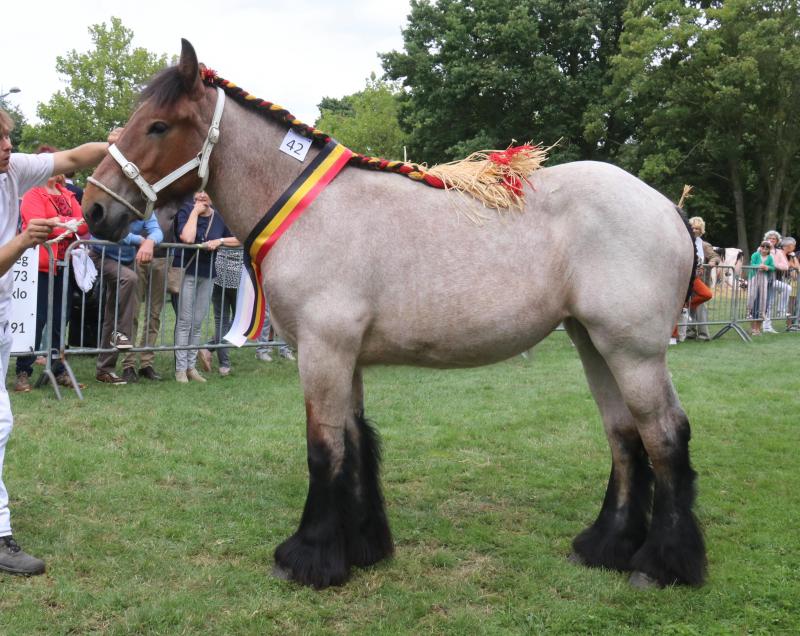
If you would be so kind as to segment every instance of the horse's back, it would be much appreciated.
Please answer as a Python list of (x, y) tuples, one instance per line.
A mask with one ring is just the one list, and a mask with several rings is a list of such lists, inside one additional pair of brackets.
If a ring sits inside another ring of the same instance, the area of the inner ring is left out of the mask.
[[(594, 162), (578, 162), (535, 171), (526, 190), (524, 211), (494, 212), (458, 193), (438, 191), (389, 175), (350, 171), (338, 176), (336, 186), (320, 196), (319, 209), (308, 212), (276, 247), (266, 275), (279, 287), (270, 294), (279, 324), (286, 313), (299, 312), (290, 324), (355, 331), (351, 337), (359, 340), (361, 362), (413, 363), (434, 366), (471, 366), (504, 359), (531, 347), (569, 315), (590, 321), (613, 321), (621, 306), (633, 299), (640, 301), (635, 314), (674, 313), (679, 301), (678, 277), (684, 290), (690, 273), (666, 274), (657, 252), (665, 252), (668, 263), (691, 258), (690, 240), (674, 206), (658, 192), (616, 167)], [(474, 216), (484, 217), (479, 224), (469, 218)]]

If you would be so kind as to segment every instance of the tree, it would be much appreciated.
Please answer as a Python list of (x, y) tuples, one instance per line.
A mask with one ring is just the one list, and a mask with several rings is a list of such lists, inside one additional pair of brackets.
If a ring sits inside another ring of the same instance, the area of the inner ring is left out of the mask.
[(21, 110), (15, 105), (8, 103), (4, 99), (0, 99), (0, 108), (6, 111), (13, 120), (15, 124), (10, 135), (10, 139), (12, 146), (15, 150), (20, 147), (22, 140), (22, 132), (28, 124), (25, 117)]
[(110, 130), (125, 123), (133, 109), (139, 92), (153, 74), (167, 65), (167, 56), (150, 53), (145, 48), (132, 48), (133, 32), (123, 26), (119, 18), (111, 17), (111, 25), (97, 24), (88, 28), (95, 48), (85, 53), (74, 50), (56, 58), (56, 70), (66, 77), (67, 85), (65, 89), (56, 93), (47, 103), (40, 103), (37, 109), (41, 124), (25, 129), (24, 140), (28, 146), (46, 143), (61, 148), (69, 148), (88, 141), (105, 139)]
[(682, 182), (692, 183), (703, 196), (692, 204), (692, 209), (714, 218), (729, 231), (723, 233), (747, 252), (764, 231), (782, 224), (784, 232), (796, 221), (800, 150), (800, 14), (795, 0), (700, 2), (669, 0), (637, 0), (626, 11), (620, 53), (613, 61), (613, 81), (604, 92), (617, 113), (625, 113), (635, 131), (614, 157), (623, 166), (665, 191), (678, 192)]
[[(505, 147), (513, 140), (554, 142), (563, 139), (556, 152), (560, 160), (606, 156), (606, 149), (584, 133), (584, 118), (600, 97), (610, 69), (610, 59), (617, 53), (625, 0), (521, 0), (513, 3), (494, 0), (412, 0), (408, 26), (403, 30), (404, 52), (394, 51), (381, 55), (387, 77), (402, 81), (406, 89), (400, 114), (401, 125), (409, 132), (409, 143), (414, 155), (429, 162), (456, 159), (478, 149)], [(623, 140), (626, 134), (611, 115), (607, 129)]]
[(398, 120), (399, 99), (397, 86), (389, 82), (378, 80), (373, 73), (363, 90), (340, 99), (324, 97), (318, 106), (321, 114), (315, 126), (329, 134), (348, 147), (363, 154), (394, 159), (402, 159), (405, 136), (400, 128)]

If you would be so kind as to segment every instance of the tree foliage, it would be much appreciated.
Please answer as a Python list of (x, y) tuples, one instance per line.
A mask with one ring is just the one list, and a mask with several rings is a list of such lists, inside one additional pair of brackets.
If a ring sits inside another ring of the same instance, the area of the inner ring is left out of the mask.
[(399, 97), (398, 87), (393, 83), (376, 79), (374, 74), (367, 80), (366, 87), (361, 91), (338, 99), (327, 97), (323, 98), (318, 106), (321, 114), (315, 126), (336, 138), (339, 141), (352, 149), (363, 154), (394, 159), (402, 158), (406, 140), (398, 121)]
[(400, 122), (409, 135), (409, 146), (415, 159), (429, 161), (453, 160), (480, 148), (504, 147), (513, 140), (559, 142), (550, 163), (576, 159), (598, 159), (617, 163), (677, 200), (684, 182), (696, 186), (688, 211), (708, 217), (712, 239), (721, 245), (737, 242), (747, 250), (766, 228), (779, 227), (786, 231), (797, 226), (800, 173), (800, 19), (797, 0), (622, 0), (522, 0), (512, 3), (495, 0), (412, 0), (403, 49), (382, 55), (386, 76), (404, 83)]
[(513, 3), (494, 0), (412, 0), (408, 25), (403, 32), (405, 51), (385, 53), (382, 57), (387, 76), (403, 82), (407, 89), (400, 120), (410, 137), (410, 147), (417, 158), (432, 161), (455, 159), (477, 149), (505, 147), (513, 140), (554, 142), (563, 139), (557, 151), (563, 158), (603, 155), (603, 150), (583, 135), (583, 114), (591, 110), (606, 80), (611, 56), (616, 55), (624, 0), (521, 0)]
[(633, 130), (632, 140), (613, 156), (618, 162), (666, 192), (679, 192), (682, 182), (693, 183), (702, 195), (690, 205), (694, 210), (716, 220), (725, 235), (744, 249), (752, 248), (765, 230), (781, 226), (784, 232), (797, 223), (796, 201), (800, 153), (800, 17), (796, 1), (727, 0), (723, 2), (682, 2), (675, 0), (632, 1), (626, 15), (620, 54), (614, 60), (613, 78), (604, 92), (613, 111), (624, 114)]
[(61, 148), (69, 148), (88, 141), (105, 139), (110, 130), (125, 123), (133, 109), (139, 92), (151, 76), (167, 64), (166, 56), (152, 53), (143, 48), (132, 46), (133, 32), (122, 25), (120, 18), (112, 17), (110, 25), (98, 24), (88, 27), (94, 48), (84, 54), (74, 50), (56, 58), (56, 70), (66, 78), (66, 87), (52, 96), (48, 103), (39, 103), (37, 114), (41, 121), (38, 125), (26, 128), (23, 138), (25, 147), (46, 143)]

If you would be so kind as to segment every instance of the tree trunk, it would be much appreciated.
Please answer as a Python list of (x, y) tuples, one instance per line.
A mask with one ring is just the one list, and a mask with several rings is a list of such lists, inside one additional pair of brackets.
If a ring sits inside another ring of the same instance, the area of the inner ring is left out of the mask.
[(749, 255), (750, 251), (748, 245), (744, 203), (744, 196), (738, 164), (734, 158), (729, 160), (729, 164), (735, 209), (735, 214), (738, 244), (744, 255)]
[(779, 204), (783, 190), (787, 169), (787, 161), (782, 159), (776, 169), (775, 175), (771, 181), (767, 183), (768, 195), (767, 202), (764, 211), (764, 223), (763, 228), (764, 232), (776, 229), (778, 222), (778, 216)]
[(796, 195), (800, 187), (800, 180), (799, 178), (788, 192), (784, 201), (781, 223), (781, 234), (784, 236), (789, 235), (792, 231), (790, 216), (790, 212)]

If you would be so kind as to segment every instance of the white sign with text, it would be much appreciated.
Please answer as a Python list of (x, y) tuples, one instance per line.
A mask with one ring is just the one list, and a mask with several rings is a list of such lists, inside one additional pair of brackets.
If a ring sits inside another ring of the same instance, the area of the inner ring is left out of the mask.
[(308, 139), (296, 133), (294, 130), (290, 129), (284, 138), (279, 149), (286, 154), (302, 162), (304, 161), (312, 142)]
[(12, 273), (14, 284), (11, 307), (11, 315), (9, 327), (13, 337), (12, 352), (34, 351), (36, 346), (36, 324), (37, 302), (38, 266), (39, 261), (38, 246), (25, 251), (16, 262), (13, 268)]

